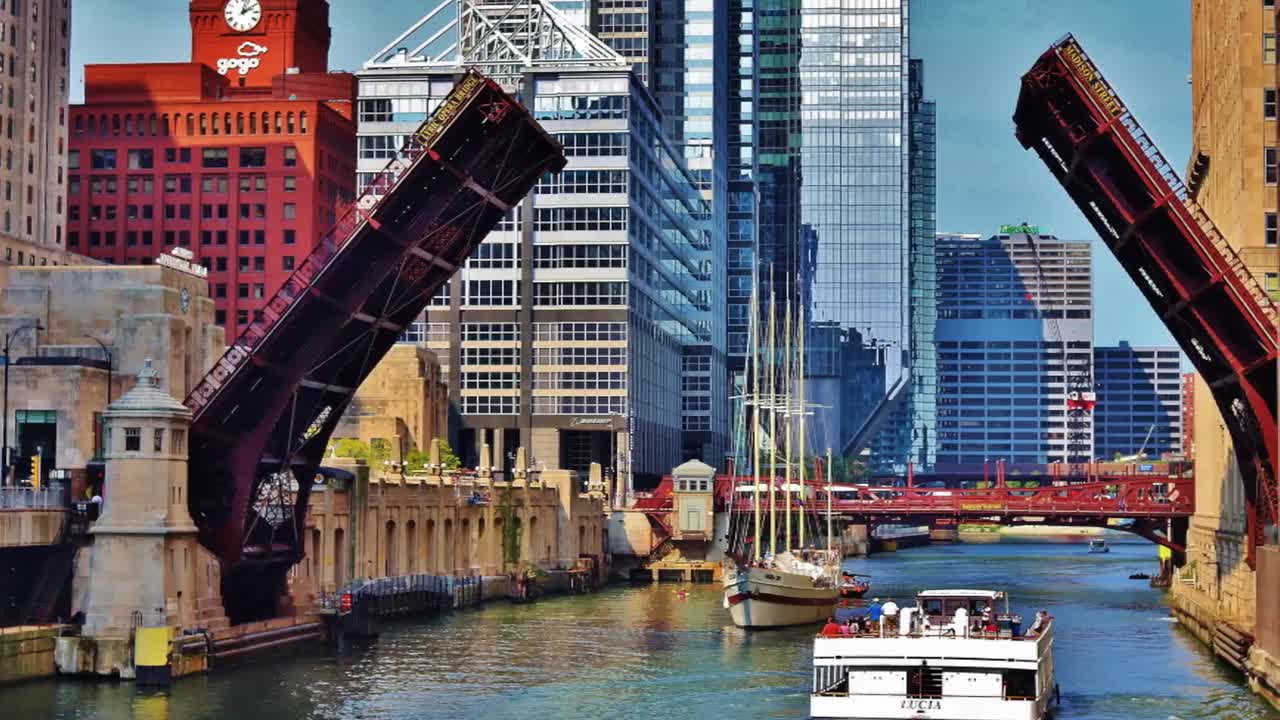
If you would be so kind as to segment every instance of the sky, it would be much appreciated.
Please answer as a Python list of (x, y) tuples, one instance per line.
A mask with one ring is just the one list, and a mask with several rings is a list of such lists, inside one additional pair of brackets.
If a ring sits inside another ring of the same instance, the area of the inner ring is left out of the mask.
[[(1022, 75), (1051, 43), (1069, 31), (1075, 35), (1175, 167), (1184, 169), (1190, 150), (1190, 0), (912, 0), (910, 45), (913, 56), (925, 60), (925, 94), (938, 104), (938, 231), (992, 234), (1003, 224), (1027, 222), (1061, 238), (1089, 240), (1094, 244), (1095, 340), (1096, 344), (1169, 345), (1175, 344), (1148, 304), (1040, 160), (1016, 142), (1011, 119)], [(191, 57), (187, 3), (179, 0), (133, 0), (129, 3), (77, 0), (72, 5), (72, 102), (83, 98), (83, 65), (89, 63), (184, 61)], [(331, 0), (331, 69), (354, 70), (428, 10), (435, 0)]]

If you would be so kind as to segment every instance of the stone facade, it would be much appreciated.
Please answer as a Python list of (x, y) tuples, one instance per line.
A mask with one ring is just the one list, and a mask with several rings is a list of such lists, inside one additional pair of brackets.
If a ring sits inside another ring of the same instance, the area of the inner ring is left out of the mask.
[[(110, 405), (105, 413), (104, 452), (108, 467), (101, 518), (90, 527), (92, 542), (85, 553), (88, 575), (78, 610), (84, 613), (82, 636), (93, 638), (127, 638), (135, 626), (193, 629), (220, 618), (201, 617), (201, 609), (220, 608), (218, 574), (207, 572), (217, 561), (197, 542), (197, 530), (187, 508), (187, 441), (192, 413), (162, 388), (158, 374), (147, 363), (139, 374), (134, 388)], [(95, 668), (95, 672), (112, 672), (113, 668)], [(123, 675), (131, 671), (127, 666), (117, 669)]]
[(461, 475), (371, 478), (363, 461), (331, 457), (325, 464), (352, 473), (351, 482), (337, 481), (313, 488), (310, 501), (305, 542), (306, 558), (293, 571), (294, 596), (307, 587), (320, 592), (332, 592), (352, 581), (408, 574), (443, 574), (461, 576), (495, 575), (506, 572), (502, 548), (504, 495), (510, 492), (514, 518), (520, 525), (520, 561), (548, 569), (572, 567), (582, 555), (593, 556), (602, 563), (606, 554), (607, 502), (601, 485), (583, 492), (576, 474), (568, 471), (547, 471), (509, 483)]
[[(109, 395), (116, 399), (129, 389), (147, 357), (166, 380), (168, 392), (181, 399), (225, 349), (223, 330), (214, 324), (213, 306), (205, 280), (160, 266), (56, 266), (34, 267), (0, 266), (0, 334), (38, 323), (45, 329), (14, 335), (8, 404), (10, 443), (18, 447), (17, 416), (18, 411), (52, 411), (56, 418), (56, 454), (44, 459), (45, 469), (67, 469), (80, 479), (97, 452), (100, 441), (95, 415), (104, 411)], [(110, 353), (109, 359), (95, 339), (102, 342)]]
[(368, 443), (377, 438), (391, 442), (393, 457), (397, 451), (403, 455), (415, 450), (425, 451), (433, 438), (448, 438), (448, 389), (442, 379), (440, 366), (434, 353), (422, 347), (408, 344), (396, 344), (391, 349), (359, 388), (333, 435), (333, 439), (354, 438)]
[[(1228, 0), (1192, 0), (1192, 99), (1193, 147), (1188, 176), (1197, 199), (1261, 284), (1274, 296), (1280, 295), (1280, 254), (1277, 232), (1280, 170), (1277, 146), (1277, 89), (1280, 85), (1275, 43), (1276, 8), (1265, 3)], [(1259, 622), (1272, 622), (1280, 596), (1259, 594), (1259, 576), (1246, 565), (1244, 492), (1233, 449), (1221, 415), (1204, 380), (1197, 377), (1193, 393), (1196, 494), (1196, 513), (1189, 528), (1187, 562), (1173, 586), (1173, 606), (1185, 625), (1206, 642), (1211, 642), (1220, 623), (1229, 623), (1252, 633)], [(1255, 686), (1280, 654), (1280, 637), (1267, 646), (1267, 635), (1262, 633), (1249, 657)], [(1275, 699), (1274, 687), (1266, 696)]]

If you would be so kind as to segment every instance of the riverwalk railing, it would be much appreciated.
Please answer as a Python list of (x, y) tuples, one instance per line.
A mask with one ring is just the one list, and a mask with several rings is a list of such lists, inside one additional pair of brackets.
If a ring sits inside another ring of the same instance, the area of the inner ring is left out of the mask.
[(47, 486), (38, 488), (26, 487), (6, 487), (0, 488), (0, 509), (66, 509), (70, 503), (68, 488), (64, 483), (54, 483)]

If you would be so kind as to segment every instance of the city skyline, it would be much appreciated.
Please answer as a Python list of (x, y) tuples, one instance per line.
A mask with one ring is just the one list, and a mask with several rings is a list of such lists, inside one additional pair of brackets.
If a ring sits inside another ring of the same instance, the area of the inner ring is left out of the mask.
[[(1010, 121), (1020, 74), (1047, 45), (1068, 29), (1084, 39), (1134, 110), (1181, 173), (1190, 149), (1189, 89), (1185, 81), (1190, 70), (1190, 13), (1187, 2), (1178, 2), (1175, 13), (1161, 0), (1144, 0), (1113, 8), (1099, 0), (1086, 0), (1067, 9), (1021, 0), (959, 4), (928, 0), (915, 0), (912, 7), (912, 56), (924, 60), (925, 83), (938, 107), (938, 231), (991, 234), (1002, 224), (1027, 222), (1057, 236), (1091, 239), (1096, 255), (1095, 302), (1103, 307), (1128, 308), (1129, 312), (1101, 314), (1094, 330), (1098, 344), (1169, 345), (1173, 342), (1114, 258), (1099, 241), (1086, 220), (1014, 138)], [(71, 59), (71, 102), (81, 101), (85, 63), (179, 60), (190, 54), (185, 4), (139, 0), (127, 15), (117, 7), (82, 4), (74, 7)], [(329, 62), (332, 69), (354, 71), (398, 29), (409, 25), (421, 15), (422, 4), (392, 0), (373, 16), (352, 4), (336, 3), (332, 8), (334, 36)], [(1168, 43), (1169, 34), (1187, 36), (1188, 43)], [(94, 34), (74, 32), (76, 26), (98, 28)], [(134, 41), (123, 45), (114, 39), (127, 35)]]

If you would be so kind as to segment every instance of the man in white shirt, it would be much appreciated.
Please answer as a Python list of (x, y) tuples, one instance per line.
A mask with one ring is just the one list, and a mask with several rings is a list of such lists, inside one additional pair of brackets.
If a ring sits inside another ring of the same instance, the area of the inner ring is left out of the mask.
[(898, 620), (899, 606), (895, 603), (893, 599), (888, 599), (882, 606), (882, 611), (881, 622), (882, 628), (888, 629), (891, 633), (896, 630)]

